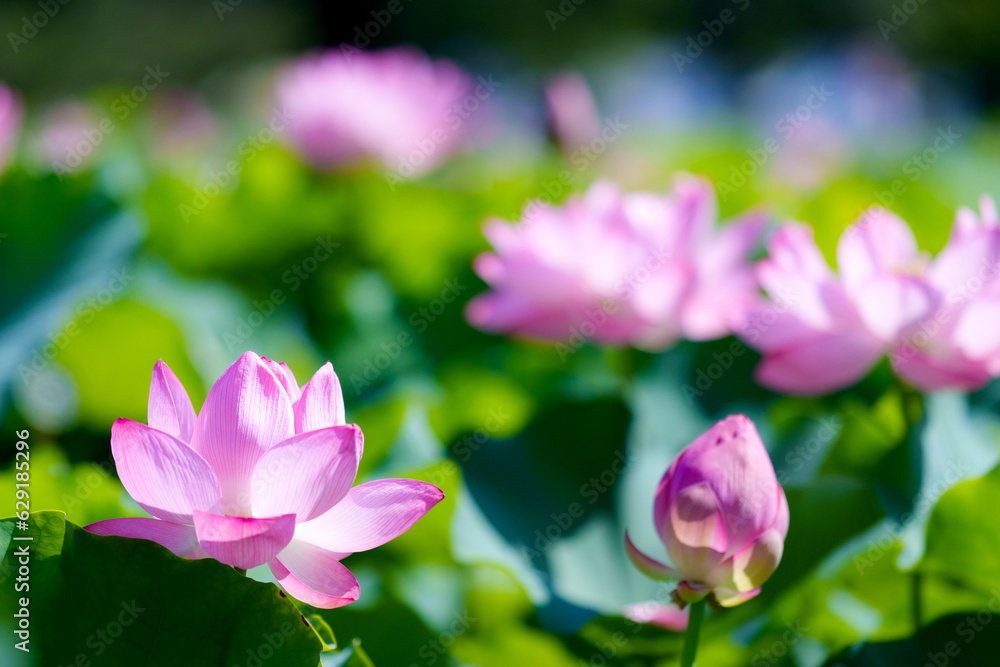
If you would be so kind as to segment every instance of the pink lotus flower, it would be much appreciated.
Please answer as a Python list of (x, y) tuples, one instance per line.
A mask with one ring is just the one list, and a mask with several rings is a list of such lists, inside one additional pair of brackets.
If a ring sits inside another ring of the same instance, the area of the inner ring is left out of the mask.
[(340, 382), (328, 361), (301, 389), (288, 367), (246, 352), (215, 383), (197, 417), (186, 392), (172, 371), (160, 360), (154, 369), (150, 392), (147, 425), (120, 418), (113, 426), (111, 444), (119, 477), (131, 496), (155, 518), (118, 518), (99, 522), (86, 527), (92, 533), (149, 539), (186, 558), (210, 557), (242, 570), (267, 564), (283, 588), (297, 599), (320, 608), (336, 608), (358, 599), (359, 583), (340, 561), (351, 553), (372, 549), (404, 533), (444, 496), (432, 484), (406, 479), (382, 479), (352, 487), (362, 454), (363, 438), (359, 426), (346, 424)]
[(878, 207), (869, 210), (840, 237), (837, 253), (839, 276), (833, 273), (817, 249), (808, 226), (787, 223), (769, 240), (769, 258), (758, 265), (758, 278), (773, 300), (753, 311), (739, 335), (765, 356), (757, 371), (758, 382), (786, 393), (820, 394), (846, 387), (861, 379), (887, 353), (897, 374), (923, 391), (948, 388), (975, 389), (1000, 373), (1000, 346), (992, 334), (1000, 323), (1000, 283), (997, 279), (1000, 256), (1000, 230), (992, 200), (985, 199), (982, 220), (968, 209), (959, 211), (950, 243), (935, 260), (919, 250), (910, 228), (900, 218)]
[(939, 307), (913, 330), (904, 335), (891, 357), (896, 373), (918, 388), (929, 391), (946, 388), (977, 389), (993, 378), (1000, 376), (1000, 276), (1000, 225), (994, 200), (984, 196), (980, 203), (981, 217), (965, 207), (958, 211), (949, 243), (927, 268), (926, 280), (938, 295)]
[(0, 172), (4, 169), (17, 142), (23, 115), (23, 108), (17, 93), (0, 82)]
[(466, 315), (473, 325), (487, 330), (543, 339), (565, 340), (580, 336), (601, 342), (663, 348), (680, 337), (703, 341), (727, 335), (733, 321), (758, 301), (756, 281), (747, 258), (759, 242), (766, 220), (754, 214), (715, 231), (717, 212), (712, 186), (701, 178), (687, 177), (680, 179), (669, 196), (647, 193), (623, 194), (611, 181), (596, 182), (582, 198), (572, 198), (561, 206), (528, 205), (523, 222), (515, 228), (501, 220), (488, 221), (484, 231), (495, 251), (477, 257), (475, 270), (493, 289), (470, 302)]
[(596, 104), (590, 89), (583, 77), (573, 72), (559, 74), (545, 85), (547, 114), (550, 127), (564, 152), (568, 155), (588, 144), (600, 134), (601, 129)]
[(670, 466), (656, 490), (654, 505), (654, 524), (673, 565), (669, 567), (639, 551), (626, 534), (626, 550), (636, 567), (654, 579), (680, 581), (672, 596), (680, 607), (702, 600), (711, 593), (722, 606), (734, 606), (754, 597), (779, 564), (789, 523), (789, 508), (782, 488), (778, 482), (768, 454), (752, 422), (739, 414), (720, 421), (683, 450)]
[(402, 48), (376, 52), (359, 51), (350, 46), (307, 56), (293, 63), (280, 75), (276, 87), (277, 101), (289, 118), (288, 133), (295, 146), (311, 162), (320, 167), (329, 167), (373, 157), (405, 177), (428, 170), (453, 152), (465, 133), (469, 112), (461, 105), (473, 92), (472, 82), (467, 74), (452, 62), (444, 60), (432, 61), (419, 51)]

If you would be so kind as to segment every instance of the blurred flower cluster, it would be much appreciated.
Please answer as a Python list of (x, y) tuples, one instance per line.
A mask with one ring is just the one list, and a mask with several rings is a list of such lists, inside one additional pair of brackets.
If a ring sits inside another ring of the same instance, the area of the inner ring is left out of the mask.
[(926, 392), (944, 388), (977, 389), (1000, 373), (1000, 350), (994, 333), (1000, 320), (1000, 282), (997, 278), (1000, 255), (1000, 230), (993, 201), (984, 197), (980, 216), (965, 208), (958, 210), (948, 245), (935, 259), (919, 251), (914, 235), (903, 220), (880, 207), (869, 210), (842, 235), (837, 250), (839, 275), (833, 273), (820, 253), (807, 226), (793, 223), (782, 226), (768, 242), (769, 258), (758, 265), (759, 280), (774, 300), (751, 314), (747, 342), (765, 355), (757, 376), (760, 382), (779, 391), (798, 393), (821, 393), (843, 388), (861, 379), (882, 356), (888, 354), (894, 369), (901, 378)]
[(482, 255), (476, 261), (476, 271), (494, 290), (470, 303), (468, 312), (471, 323), (491, 330), (558, 340), (567, 339), (575, 329), (594, 341), (662, 349), (681, 337), (704, 341), (726, 335), (758, 297), (748, 257), (759, 243), (767, 219), (755, 214), (717, 229), (717, 212), (712, 185), (703, 179), (684, 177), (668, 196), (651, 193), (623, 193), (612, 182), (596, 182), (582, 199), (573, 198), (562, 207), (528, 207), (525, 218), (514, 227), (499, 220), (488, 223), (485, 231), (496, 252)]

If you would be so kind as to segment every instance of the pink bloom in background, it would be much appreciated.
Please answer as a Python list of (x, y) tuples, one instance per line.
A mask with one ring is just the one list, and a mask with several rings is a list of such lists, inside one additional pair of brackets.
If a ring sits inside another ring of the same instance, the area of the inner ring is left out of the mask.
[(989, 197), (982, 197), (980, 217), (965, 207), (958, 211), (949, 242), (926, 270), (926, 280), (938, 295), (939, 307), (914, 330), (905, 335), (891, 357), (896, 373), (917, 387), (926, 390), (949, 388), (975, 390), (1000, 374), (1000, 244), (1000, 225), (995, 204)]
[(913, 233), (903, 220), (879, 207), (872, 208), (842, 234), (837, 251), (839, 276), (830, 269), (813, 240), (810, 227), (794, 223), (783, 225), (768, 242), (769, 257), (758, 265), (758, 278), (772, 301), (753, 310), (739, 335), (764, 356), (756, 374), (759, 383), (783, 393), (820, 394), (842, 389), (862, 379), (883, 356), (888, 354), (896, 374), (925, 392), (945, 388), (975, 389), (1000, 373), (1000, 345), (995, 333), (1000, 322), (1000, 282), (997, 278), (1000, 255), (1000, 230), (992, 200), (984, 199), (982, 219), (966, 208), (959, 212), (949, 245), (934, 259), (919, 251)]
[(267, 564), (282, 587), (295, 598), (319, 608), (336, 608), (358, 599), (359, 583), (340, 561), (351, 553), (371, 549), (402, 535), (444, 497), (440, 489), (428, 483), (403, 479), (381, 479), (352, 487), (363, 450), (363, 436), (358, 425), (346, 424), (340, 382), (328, 361), (302, 388), (286, 366), (247, 352), (231, 365), (211, 389), (198, 416), (178, 379), (162, 360), (154, 368), (149, 398), (148, 425), (121, 418), (113, 424), (111, 444), (119, 476), (128, 493), (154, 518), (120, 518), (98, 522), (87, 527), (92, 533), (149, 539), (186, 558), (210, 557), (242, 570)]
[(689, 617), (689, 609), (683, 609), (672, 603), (665, 604), (651, 601), (627, 605), (624, 610), (624, 616), (638, 623), (654, 625), (676, 632), (684, 632), (687, 628)]
[(19, 136), (21, 123), (23, 118), (23, 108), (17, 93), (0, 82), (0, 172), (4, 169), (16, 145)]
[[(278, 104), (289, 119), (288, 133), (294, 145), (313, 164), (323, 168), (375, 158), (404, 177), (425, 171), (440, 163), (455, 150), (467, 133), (472, 112), (463, 106), (475, 90), (471, 79), (458, 65), (446, 60), (433, 61), (417, 50), (405, 48), (371, 52), (346, 47), (306, 56), (291, 64), (279, 77), (275, 88)], [(476, 97), (476, 107), (482, 103), (481, 97)]]
[[(626, 549), (635, 566), (653, 579), (680, 581), (673, 595), (674, 601), (682, 607), (712, 594), (721, 606), (734, 606), (754, 597), (779, 564), (789, 524), (789, 508), (782, 488), (778, 482), (768, 454), (752, 422), (746, 416), (738, 415), (721, 420), (684, 449), (671, 465), (657, 487), (653, 510), (655, 526), (672, 564), (668, 566), (640, 552), (626, 534)], [(647, 615), (677, 622), (676, 615), (664, 610), (647, 611)]]
[(596, 182), (583, 197), (575, 197), (556, 207), (530, 203), (519, 226), (496, 219), (487, 222), (484, 231), (494, 250), (477, 258), (474, 269), (492, 289), (470, 302), (466, 315), (472, 324), (486, 330), (539, 339), (559, 340), (590, 339), (603, 343), (628, 344), (661, 349), (681, 337), (699, 341), (726, 336), (743, 313), (759, 300), (749, 256), (759, 243), (766, 221), (763, 216), (751, 215), (716, 230), (717, 209), (712, 185), (699, 177), (683, 177), (668, 196), (651, 193), (623, 193), (609, 181)]
[(912, 232), (903, 220), (881, 208), (872, 208), (840, 237), (837, 253), (840, 277), (830, 269), (815, 243), (809, 226), (793, 223), (783, 225), (768, 242), (769, 257), (758, 265), (758, 279), (773, 301), (752, 313), (740, 336), (765, 356), (757, 371), (757, 380), (763, 385), (782, 392), (806, 394), (825, 393), (853, 384), (864, 376), (902, 335), (933, 310), (935, 295), (918, 276), (927, 261), (919, 254)]
[(553, 133), (565, 153), (570, 154), (584, 146), (600, 135), (601, 124), (591, 90), (584, 79), (578, 74), (571, 72), (561, 74), (550, 80), (545, 87), (545, 93), (548, 121)]
[(48, 109), (45, 113), (39, 138), (39, 156), (48, 163), (52, 170), (60, 174), (73, 172), (86, 165), (92, 163), (107, 138), (99, 128), (99, 121), (84, 103), (76, 101), (67, 101)]

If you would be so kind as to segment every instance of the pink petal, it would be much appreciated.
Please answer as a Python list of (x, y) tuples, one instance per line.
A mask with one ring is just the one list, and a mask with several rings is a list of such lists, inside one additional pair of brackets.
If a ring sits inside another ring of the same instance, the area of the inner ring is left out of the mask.
[(346, 424), (344, 401), (340, 382), (330, 362), (326, 362), (314, 375), (302, 389), (301, 396), (294, 405), (295, 432), (299, 433)]
[(501, 258), (495, 253), (487, 252), (479, 255), (473, 260), (473, 267), (476, 273), (488, 284), (494, 285), (502, 281), (507, 276), (507, 266)]
[(631, 298), (632, 305), (639, 317), (652, 322), (668, 322), (673, 330), (678, 329), (676, 321), (681, 302), (694, 277), (692, 269), (683, 263), (676, 262), (664, 265), (658, 270), (651, 273), (648, 279), (638, 282), (632, 287)]
[(869, 210), (855, 223), (842, 234), (837, 248), (838, 269), (845, 284), (852, 293), (858, 294), (867, 281), (882, 273), (899, 271), (919, 261), (919, 253), (914, 235), (909, 227), (902, 219), (886, 210), (876, 207)]
[(984, 286), (996, 285), (998, 280), (998, 261), (1000, 261), (1000, 230), (996, 227), (984, 228), (950, 241), (934, 260), (928, 271), (928, 277), (939, 290), (949, 295), (949, 300), (964, 300), (984, 292)]
[(668, 523), (662, 537), (671, 560), (684, 578), (699, 581), (709, 581), (711, 571), (725, 558), (729, 543), (726, 521), (720, 504), (711, 486), (705, 481), (682, 488), (679, 492), (672, 494)]
[(813, 230), (810, 226), (799, 223), (784, 223), (774, 234), (768, 242), (769, 261), (787, 272), (800, 275), (815, 281), (822, 281), (832, 277), (832, 273), (825, 259), (815, 242)]
[(759, 245), (768, 222), (768, 216), (761, 214), (750, 214), (722, 226), (716, 234), (709, 245), (700, 252), (698, 262), (700, 271), (708, 276), (745, 267), (749, 269), (748, 258)]
[(219, 515), (195, 510), (193, 518), (199, 544), (209, 556), (223, 563), (242, 569), (249, 569), (266, 563), (276, 556), (289, 544), (295, 531), (295, 514), (263, 518), (249, 518)]
[(771, 303), (750, 315), (751, 322), (762, 322), (766, 328), (781, 329), (780, 325), (771, 327), (776, 314), (793, 316), (813, 328), (828, 329), (847, 320), (855, 320), (854, 309), (845, 291), (830, 270), (814, 241), (812, 228), (796, 223), (789, 223), (781, 226), (768, 243), (769, 257), (756, 265), (756, 277), (771, 299)]
[(739, 337), (749, 346), (766, 355), (807, 344), (819, 336), (824, 335), (824, 331), (803, 320), (799, 315), (779, 308), (774, 303), (767, 303), (752, 309), (744, 325), (739, 332)]
[(994, 199), (988, 195), (982, 195), (979, 200), (980, 214), (984, 228), (996, 228), (1000, 223), (1000, 218), (998, 218), (998, 210)]
[[(755, 540), (766, 530), (775, 529), (783, 535), (787, 529), (787, 506), (768, 453), (753, 423), (743, 415), (733, 415), (715, 424), (684, 450), (666, 481), (657, 490), (657, 505), (661, 505), (664, 496), (669, 499), (668, 519), (663, 528), (664, 537), (674, 539), (683, 547), (721, 552), (726, 557), (733, 555)], [(684, 574), (688, 574), (665, 539), (672, 561)]]
[(973, 359), (986, 359), (1000, 353), (1000, 299), (982, 299), (971, 302), (962, 310), (952, 334), (953, 343), (967, 356)]
[(777, 391), (805, 395), (825, 394), (851, 385), (862, 379), (875, 364), (885, 351), (882, 343), (870, 335), (863, 333), (823, 333), (792, 346), (766, 355), (755, 372), (758, 383)]
[(775, 530), (767, 530), (752, 543), (719, 565), (717, 581), (724, 582), (723, 587), (742, 592), (759, 588), (775, 571), (782, 557), (785, 535)]
[(520, 295), (501, 292), (489, 292), (473, 298), (466, 306), (466, 317), (473, 326), (489, 331), (500, 333), (515, 333), (523, 337), (560, 340), (567, 339), (571, 334), (571, 328), (578, 322), (574, 322), (576, 308), (574, 304), (565, 304), (559, 308), (527, 300)]
[(545, 86), (545, 96), (549, 122), (564, 151), (572, 152), (587, 144), (600, 134), (601, 129), (596, 107), (592, 94), (585, 80), (576, 72), (566, 72), (552, 79)]
[(704, 547), (721, 552), (726, 552), (728, 539), (725, 519), (722, 514), (722, 509), (711, 486), (705, 481), (681, 489), (673, 498), (670, 516), (670, 524), (672, 533), (683, 546), (698, 548)]
[(938, 302), (937, 294), (925, 281), (911, 276), (897, 276), (893, 275), (876, 278), (868, 282), (855, 298), (860, 317), (871, 332), (882, 340), (889, 342), (894, 340), (904, 331), (932, 314)]
[(780, 328), (771, 326), (778, 317), (795, 318), (812, 327), (825, 329), (831, 326), (836, 318), (831, 311), (831, 302), (835, 299), (845, 304), (847, 298), (841, 287), (830, 280), (816, 281), (805, 275), (785, 270), (769, 260), (764, 260), (757, 265), (756, 272), (757, 281), (767, 290), (770, 301), (765, 305), (751, 311), (746, 319), (751, 323), (760, 322), (765, 315), (770, 321), (765, 328), (770, 329), (777, 329), (780, 335)]
[(272, 572), (279, 583), (291, 596), (314, 607), (328, 609), (341, 607), (357, 600), (360, 593), (359, 584), (350, 571), (338, 561), (346, 554), (335, 553), (295, 539), (269, 565)]
[(136, 518), (118, 518), (101, 521), (85, 526), (86, 530), (97, 535), (114, 536), (151, 540), (165, 547), (178, 556), (186, 557), (199, 547), (194, 526), (185, 525), (157, 519), (138, 517)]
[(271, 516), (290, 513), (295, 515), (298, 522), (308, 521), (329, 510), (348, 493), (355, 479), (363, 450), (363, 435), (357, 424), (320, 429), (297, 435), (271, 448), (259, 460), (251, 476), (253, 516)]
[(682, 575), (676, 570), (648, 556), (638, 549), (631, 540), (629, 535), (626, 532), (625, 541), (626, 553), (632, 562), (642, 573), (651, 578), (663, 581), (675, 581), (681, 579)]
[(624, 615), (635, 622), (659, 626), (675, 632), (684, 632), (687, 628), (689, 617), (689, 609), (682, 610), (675, 604), (666, 604), (650, 601), (627, 605), (624, 609)]
[(250, 479), (254, 466), (266, 450), (294, 435), (294, 427), (292, 405), (285, 390), (264, 362), (254, 352), (246, 352), (227, 370), (211, 389), (195, 425), (192, 447), (204, 456), (217, 474), (222, 490), (225, 510), (227, 514), (246, 515), (250, 513)]
[(671, 498), (671, 486), (678, 466), (682, 465), (683, 460), (689, 449), (685, 448), (672, 462), (658, 484), (654, 497), (653, 519), (657, 535), (662, 536), (669, 528)]
[(341, 553), (350, 553), (368, 550), (386, 543), (407, 531), (435, 505), (443, 499), (444, 493), (434, 485), (421, 481), (402, 479), (383, 479), (362, 484), (352, 488), (344, 498), (327, 512), (311, 521), (299, 524), (296, 535), (303, 540), (330, 551)]
[(729, 589), (721, 588), (717, 588), (713, 591), (720, 606), (725, 607), (732, 607), (743, 603), (755, 597), (759, 594), (761, 589), (757, 588), (749, 591), (741, 592)]
[(790, 511), (786, 495), (780, 484), (778, 484), (777, 489), (778, 493), (776, 518), (770, 529), (777, 531), (783, 538), (787, 536), (790, 520)]
[(896, 374), (914, 386), (924, 391), (934, 391), (946, 389), (976, 390), (991, 379), (991, 375), (985, 365), (981, 362), (969, 360), (954, 350), (927, 351), (908, 345), (896, 347), (891, 357), (892, 365)]
[(118, 419), (112, 427), (111, 446), (118, 474), (124, 486), (134, 500), (144, 509), (156, 517), (177, 523), (191, 524), (193, 511), (213, 509), (221, 499), (220, 484), (208, 463), (188, 445), (175, 437), (131, 420)]
[(676, 203), (676, 222), (679, 232), (678, 252), (691, 251), (709, 236), (718, 214), (717, 203), (714, 188), (707, 180), (697, 177), (682, 177), (674, 186), (673, 193)]
[(981, 221), (974, 211), (964, 205), (957, 210), (949, 241), (952, 242), (960, 242), (972, 236), (981, 229)]
[(151, 381), (148, 403), (148, 426), (177, 437), (185, 442), (190, 442), (196, 418), (195, 412), (188, 395), (179, 380), (167, 364), (160, 360), (155, 363)]
[(745, 326), (748, 315), (757, 301), (755, 289), (739, 280), (734, 280), (727, 284), (703, 285), (696, 289), (686, 300), (682, 313), (682, 330), (685, 338), (696, 341), (713, 340), (723, 337)]
[(301, 392), (293, 373), (284, 362), (277, 362), (265, 357), (261, 357), (262, 362), (269, 368), (284, 388), (289, 397), (290, 401), (294, 402), (299, 399)]

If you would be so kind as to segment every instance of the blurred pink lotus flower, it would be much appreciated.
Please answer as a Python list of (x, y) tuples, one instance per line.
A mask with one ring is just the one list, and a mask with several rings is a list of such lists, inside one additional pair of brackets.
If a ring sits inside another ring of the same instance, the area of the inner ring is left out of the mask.
[(96, 522), (86, 528), (95, 534), (150, 539), (186, 558), (212, 558), (237, 568), (249, 569), (266, 563), (282, 587), (295, 598), (319, 608), (336, 608), (358, 599), (359, 583), (340, 561), (351, 553), (371, 549), (402, 535), (444, 497), (441, 490), (429, 483), (403, 479), (382, 479), (352, 487), (362, 454), (363, 436), (359, 426), (345, 423), (344, 404), (339, 381), (329, 361), (301, 388), (288, 367), (247, 351), (214, 384), (198, 416), (176, 375), (160, 360), (154, 368), (150, 392), (147, 425), (120, 418), (112, 428), (111, 446), (120, 478), (127, 491), (153, 518), (122, 518)]
[(476, 96), (476, 107), (489, 93), (473, 87), (473, 81), (458, 65), (446, 60), (433, 61), (415, 49), (402, 48), (373, 52), (344, 47), (306, 56), (293, 63), (280, 75), (276, 85), (277, 100), (290, 120), (288, 132), (293, 145), (314, 165), (325, 168), (375, 158), (404, 177), (429, 170), (453, 152), (466, 134), (470, 111), (465, 103), (472, 95)]
[(655, 579), (680, 581), (671, 597), (682, 608), (711, 594), (721, 606), (734, 606), (753, 598), (779, 565), (789, 524), (789, 510), (783, 489), (778, 482), (768, 454), (752, 422), (746, 416), (736, 415), (720, 421), (684, 449), (671, 465), (657, 487), (654, 503), (654, 523), (673, 566), (668, 566), (640, 552), (626, 533), (626, 551), (639, 570)]
[(38, 140), (40, 156), (47, 162), (56, 173), (63, 174), (71, 173), (93, 162), (107, 135), (99, 126), (99, 121), (84, 103), (77, 101), (66, 101), (47, 110), (43, 118), (42, 127)]
[(766, 222), (764, 216), (752, 215), (714, 230), (717, 212), (712, 184), (701, 178), (682, 177), (668, 196), (645, 192), (624, 194), (611, 181), (596, 182), (583, 197), (575, 197), (559, 207), (530, 203), (518, 227), (497, 219), (487, 221), (484, 232), (495, 250), (477, 257), (474, 269), (493, 289), (469, 303), (466, 316), (473, 325), (491, 331), (549, 340), (592, 339), (601, 343), (628, 344), (661, 349), (681, 337), (697, 340), (715, 339), (729, 334), (733, 322), (759, 300), (749, 256), (758, 245)]
[(545, 87), (545, 94), (549, 124), (564, 153), (570, 154), (584, 146), (600, 135), (601, 123), (591, 91), (585, 80), (578, 74), (571, 72), (561, 74), (550, 80)]
[(977, 389), (993, 378), (1000, 376), (1000, 278), (1000, 225), (995, 204), (988, 196), (980, 201), (980, 215), (965, 207), (958, 211), (949, 242), (926, 270), (926, 280), (937, 293), (940, 306), (916, 328), (905, 335), (894, 350), (891, 359), (896, 373), (916, 387), (926, 390), (953, 388), (969, 390)]
[(23, 108), (18, 94), (0, 81), (0, 172), (4, 169), (16, 145), (19, 136), (21, 124), (23, 117)]
[(839, 277), (831, 271), (815, 244), (809, 227), (787, 223), (769, 240), (769, 257), (758, 265), (758, 279), (773, 300), (753, 310), (740, 336), (764, 355), (756, 374), (758, 382), (777, 391), (800, 394), (822, 394), (846, 387), (862, 379), (883, 356), (888, 354), (896, 374), (920, 389), (929, 391), (947, 388), (974, 389), (1000, 374), (1000, 346), (992, 334), (1000, 322), (1000, 282), (997, 278), (1000, 255), (1000, 230), (992, 200), (984, 199), (982, 220), (967, 208), (959, 211), (950, 243), (935, 260), (919, 250), (912, 232), (903, 220), (879, 207), (870, 209), (840, 237), (837, 253)]
[(638, 623), (654, 625), (676, 632), (684, 632), (687, 628), (689, 617), (689, 609), (683, 609), (672, 603), (661, 603), (653, 601), (646, 601), (625, 606), (624, 613), (625, 617)]

